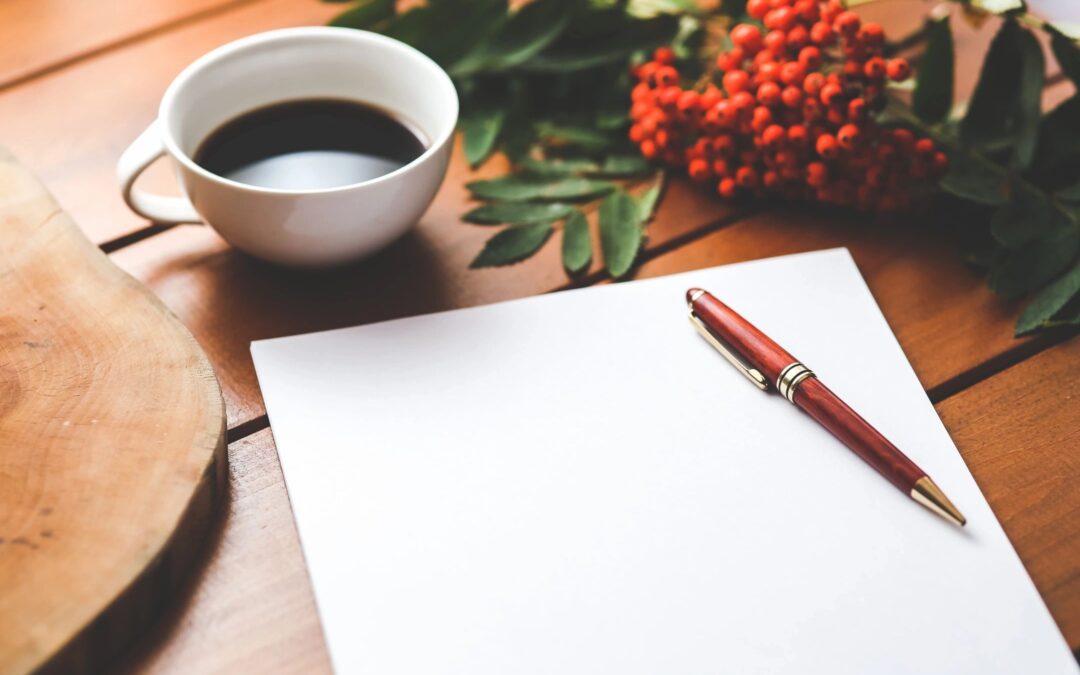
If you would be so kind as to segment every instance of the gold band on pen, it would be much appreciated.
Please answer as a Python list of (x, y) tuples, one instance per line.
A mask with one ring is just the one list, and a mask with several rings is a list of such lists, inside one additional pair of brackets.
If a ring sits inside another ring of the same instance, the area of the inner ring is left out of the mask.
[(800, 362), (796, 361), (785, 367), (779, 374), (776, 384), (778, 391), (793, 404), (796, 391), (803, 381), (811, 377), (815, 377), (815, 374)]

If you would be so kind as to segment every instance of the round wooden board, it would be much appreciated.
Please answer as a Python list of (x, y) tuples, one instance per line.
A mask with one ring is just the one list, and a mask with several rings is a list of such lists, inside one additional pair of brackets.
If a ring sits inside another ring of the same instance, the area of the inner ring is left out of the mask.
[(38, 181), (6, 153), (0, 152), (0, 535), (0, 673), (49, 672), (102, 672), (116, 652), (150, 623), (195, 556), (225, 493), (226, 462), (223, 400), (210, 364), (188, 331), (149, 291), (112, 264), (83, 234)]

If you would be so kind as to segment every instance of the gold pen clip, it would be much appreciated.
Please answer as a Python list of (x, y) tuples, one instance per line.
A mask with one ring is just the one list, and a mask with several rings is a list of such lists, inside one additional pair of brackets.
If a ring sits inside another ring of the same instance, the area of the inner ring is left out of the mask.
[(768, 389), (768, 382), (762, 373), (748, 363), (732, 350), (704, 324), (691, 309), (689, 315), (690, 321), (701, 335), (731, 364), (757, 387), (764, 391)]

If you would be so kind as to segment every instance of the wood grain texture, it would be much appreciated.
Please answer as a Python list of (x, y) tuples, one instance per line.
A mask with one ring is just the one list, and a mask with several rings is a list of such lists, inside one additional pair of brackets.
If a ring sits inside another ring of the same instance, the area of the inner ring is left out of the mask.
[(936, 405), (937, 410), (1061, 630), (1073, 651), (1080, 649), (1080, 489), (1080, 394), (1075, 385), (1080, 379), (1080, 339), (1074, 338), (1000, 373)]
[(1020, 303), (1005, 301), (988, 290), (981, 275), (963, 263), (959, 253), (947, 243), (949, 223), (939, 223), (918, 215), (897, 220), (875, 220), (867, 216), (826, 212), (778, 210), (754, 215), (641, 265), (636, 276), (642, 278), (753, 259), (840, 246), (847, 247), (925, 388), (932, 389), (956, 376), (1026, 343), (1013, 337), (1012, 331)]
[[(165, 627), (138, 646), (137, 656), (123, 673), (237, 672), (236, 665), (256, 663), (268, 666), (260, 672), (323, 672), (326, 657), (300, 552), (294, 541), (294, 528), (271, 434), (266, 429), (229, 447), (234, 500), (213, 554), (190, 591), (190, 600), (168, 616)], [(1080, 339), (1044, 352), (936, 406), (1064, 634), (1072, 650), (1080, 648), (1080, 512), (1080, 492), (1072, 488), (1080, 471), (1080, 428), (1075, 421), (1080, 410), (1077, 394), (1056, 387), (1080, 376)], [(247, 642), (274, 646), (261, 657)]]
[[(188, 64), (211, 49), (243, 36), (284, 26), (322, 24), (342, 6), (311, 0), (265, 0), (245, 3), (158, 36), (89, 58), (0, 93), (0, 141), (42, 179), (92, 241), (99, 243), (147, 225), (146, 221), (130, 211), (120, 198), (115, 169), (120, 154), (155, 117), (161, 97), (171, 80)], [(148, 189), (166, 194), (179, 193), (170, 167), (163, 160), (151, 167), (139, 182)], [(86, 11), (99, 11), (104, 3), (81, 3)], [(52, 7), (53, 16), (62, 16), (62, 10)]]
[(158, 0), (151, 2), (136, 0), (112, 0), (108, 2), (43, 2), (39, 0), (7, 0), (0, 4), (0, 24), (3, 28), (3, 38), (0, 42), (0, 88), (72, 62), (81, 58), (181, 21), (199, 17), (212, 10), (253, 0)]
[(212, 550), (183, 589), (183, 600), (168, 608), (151, 631), (140, 641), (117, 669), (120, 673), (328, 673), (329, 665), (307, 571), (292, 518), (291, 509), (270, 431), (264, 430), (229, 446), (229, 487), (226, 512), (212, 538)]
[(208, 361), (184, 327), (149, 292), (109, 262), (84, 236), (34, 177), (7, 155), (0, 157), (0, 295), (5, 301), (0, 321), (0, 595), (0, 672), (19, 673), (39, 668), (59, 672), (95, 672), (157, 612), (195, 557), (224, 487), (224, 414), (221, 394)]

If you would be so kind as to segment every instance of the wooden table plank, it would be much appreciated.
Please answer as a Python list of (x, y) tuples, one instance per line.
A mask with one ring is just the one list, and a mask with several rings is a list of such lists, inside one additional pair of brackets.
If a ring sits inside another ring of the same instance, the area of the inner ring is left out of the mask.
[[(936, 406), (1073, 650), (1080, 648), (1080, 522), (1080, 493), (1073, 488), (1080, 473), (1080, 431), (1076, 424), (1078, 395), (1059, 387), (1080, 377), (1080, 340), (1073, 340), (1009, 369)], [(157, 673), (235, 671), (238, 664), (253, 665), (257, 646), (274, 645), (266, 655), (281, 672), (322, 671), (325, 652), (299, 548), (271, 434), (265, 429), (229, 447), (236, 499), (213, 553), (195, 582), (191, 601), (170, 614), (166, 623), (142, 644), (129, 672)], [(258, 640), (256, 647), (244, 646), (253, 638)]]
[(207, 555), (179, 596), (187, 598), (180, 604), (163, 610), (163, 616), (126, 657), (120, 672), (189, 673), (309, 673), (330, 671), (307, 571), (292, 518), (288, 497), (270, 432), (265, 430), (229, 446), (229, 482), (228, 509), (208, 546)]
[[(555, 236), (536, 257), (510, 268), (471, 270), (467, 267), (494, 229), (460, 223), (460, 215), (472, 205), (463, 184), (470, 175), (457, 147), (448, 178), (433, 204), (414, 231), (383, 253), (350, 267), (322, 272), (292, 271), (263, 264), (232, 250), (208, 228), (183, 226), (121, 250), (112, 255), (115, 262), (148, 285), (191, 329), (211, 357), (226, 397), (230, 426), (262, 415), (264, 411), (248, 348), (252, 340), (352, 325), (527, 296), (552, 290), (569, 283), (559, 261), (559, 242)], [(650, 228), (647, 250), (655, 250), (743, 213), (678, 180), (670, 185), (665, 205)], [(497, 162), (484, 166), (479, 176), (496, 175), (505, 169)]]
[(1080, 339), (1073, 339), (1001, 373), (939, 404), (937, 409), (1047, 605), (1073, 650), (1080, 650), (1080, 490), (1076, 489), (1080, 478), (1080, 397), (1075, 385), (1080, 379)]
[(642, 265), (637, 276), (648, 277), (757, 258), (842, 246), (848, 247), (923, 385), (931, 391), (953, 378), (1023, 345), (1029, 340), (1013, 338), (1013, 325), (1021, 304), (1006, 301), (990, 292), (980, 275), (960, 261), (960, 254), (942, 242), (945, 236), (924, 218), (906, 217), (899, 221), (874, 220), (866, 216), (804, 211), (774, 210), (748, 218)]
[(108, 2), (43, 2), (39, 0), (7, 0), (0, 4), (0, 24), (4, 30), (4, 38), (0, 43), (0, 89), (70, 63), (86, 56), (175, 24), (200, 18), (216, 9), (242, 4), (254, 0), (157, 0), (150, 2), (139, 0), (112, 0)]
[[(96, 244), (148, 224), (129, 210), (120, 197), (114, 166), (123, 150), (152, 121), (167, 84), (191, 61), (213, 48), (237, 38), (257, 32), (294, 25), (323, 23), (342, 7), (309, 0), (267, 0), (245, 4), (151, 39), (96, 56), (0, 93), (0, 141), (47, 185), (60, 203)], [(144, 177), (147, 188), (173, 194), (177, 191), (170, 169), (160, 161)], [(102, 3), (84, 3), (89, 9)]]

